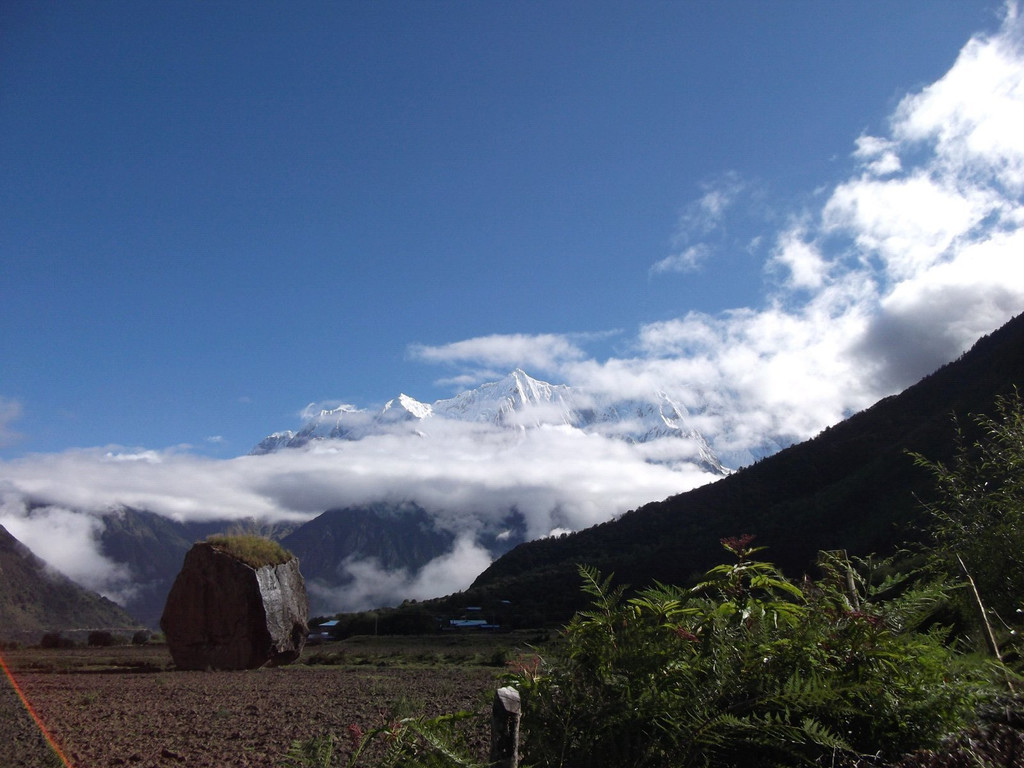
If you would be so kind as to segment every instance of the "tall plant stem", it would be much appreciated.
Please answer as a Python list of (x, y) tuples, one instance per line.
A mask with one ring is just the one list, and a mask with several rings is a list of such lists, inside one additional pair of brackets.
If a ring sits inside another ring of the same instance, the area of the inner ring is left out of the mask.
[(1003, 666), (1003, 660), (984, 606), (980, 594), (972, 577), (961, 557), (957, 554), (957, 559), (971, 588), (979, 613), (985, 633), (986, 642), (990, 651), (995, 657), (1004, 671), (1007, 687), (1011, 693), (1016, 693), (1009, 675)]

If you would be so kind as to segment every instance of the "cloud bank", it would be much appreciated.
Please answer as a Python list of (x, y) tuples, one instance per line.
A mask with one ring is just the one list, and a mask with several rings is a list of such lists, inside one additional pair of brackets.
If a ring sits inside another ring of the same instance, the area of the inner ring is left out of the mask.
[[(345, 589), (344, 602), (330, 599), (338, 607), (364, 607), (371, 598), (386, 604), (409, 597), (430, 597), (464, 588), (489, 563), (486, 551), (476, 543), (478, 535), (498, 533), (512, 507), (521, 513), (530, 539), (545, 536), (556, 530), (585, 528), (642, 504), (706, 482), (713, 477), (687, 464), (676, 468), (648, 463), (643, 453), (620, 441), (563, 427), (548, 427), (512, 432), (484, 424), (435, 422), (429, 439), (388, 433), (354, 441), (331, 441), (265, 455), (219, 460), (176, 451), (79, 450), (14, 460), (2, 465), (0, 523), (56, 569), (113, 599), (124, 598), (132, 587), (131, 575), (98, 552), (99, 517), (121, 506), (145, 509), (179, 521), (217, 520), (274, 523), (306, 521), (328, 509), (384, 501), (397, 504), (413, 500), (431, 514), (437, 527), (456, 534), (455, 550), (417, 573), (381, 573), (372, 562), (353, 560), (348, 566), (357, 583)], [(41, 506), (29, 511), (28, 501)]]
[[(762, 250), (765, 293), (761, 305), (712, 314), (690, 312), (640, 326), (625, 342), (626, 354), (599, 358), (587, 353), (587, 336), (554, 333), (481, 336), (438, 346), (411, 345), (411, 358), (449, 367), (448, 382), (479, 383), (516, 366), (598, 395), (645, 398), (661, 390), (691, 410), (691, 424), (706, 434), (719, 454), (738, 464), (815, 433), (928, 374), (1024, 308), (1024, 25), (1015, 6), (1008, 6), (1001, 30), (970, 39), (945, 77), (900, 101), (882, 135), (863, 135), (854, 143), (846, 176), (815, 194), (802, 209), (775, 212), (784, 225), (760, 234), (750, 246)], [(551, 427), (510, 434), (478, 425), (449, 425), (444, 433), (421, 440), (389, 435), (227, 460), (206, 459), (184, 451), (101, 449), (33, 456), (0, 464), (0, 523), (61, 571), (113, 597), (126, 595), (132, 577), (96, 551), (97, 516), (121, 504), (144, 508), (178, 520), (256, 518), (270, 522), (308, 519), (330, 507), (412, 499), (432, 513), (438, 526), (458, 534), (455, 550), (418, 573), (381, 573), (373, 562), (353, 560), (348, 569), (358, 578), (352, 594), (363, 604), (444, 593), (467, 586), (487, 561), (475, 537), (497, 523), (513, 505), (523, 514), (531, 537), (592, 525), (640, 504), (685, 490), (711, 479), (695, 469), (651, 464), (643, 451), (604, 437)], [(675, 274), (714, 269), (724, 240), (715, 234), (752, 188), (737, 173), (728, 173), (706, 186), (680, 219), (675, 254), (653, 261), (648, 272), (670, 281)], [(9, 439), (18, 404), (0, 400), (0, 439)], [(47, 505), (29, 515), (26, 501)]]

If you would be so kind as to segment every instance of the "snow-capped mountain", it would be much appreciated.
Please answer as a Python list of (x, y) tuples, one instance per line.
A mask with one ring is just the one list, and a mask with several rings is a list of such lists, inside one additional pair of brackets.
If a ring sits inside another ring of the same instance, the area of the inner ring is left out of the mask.
[(554, 385), (534, 379), (521, 370), (517, 369), (497, 382), (486, 383), (477, 388), (460, 394), (450, 399), (439, 400), (432, 407), (434, 413), (443, 417), (460, 421), (487, 422), (502, 426), (526, 428), (539, 426), (543, 424), (578, 426), (576, 415), (579, 409), (574, 391), (565, 385)]
[[(663, 393), (653, 393), (648, 400), (604, 401), (564, 385), (555, 385), (532, 378), (518, 368), (499, 381), (491, 382), (449, 398), (426, 404), (404, 394), (387, 402), (378, 412), (347, 405), (321, 411), (296, 432), (288, 431), (275, 432), (260, 442), (251, 452), (257, 455), (304, 446), (316, 441), (335, 440), (358, 440), (372, 435), (387, 434), (430, 435), (432, 426), (438, 420), (487, 424), (510, 430), (523, 430), (549, 426), (561, 426), (618, 439), (638, 445), (671, 439), (685, 442), (690, 449), (683, 452), (689, 461), (717, 474), (727, 473), (704, 436), (688, 424), (688, 410)], [(666, 461), (659, 452), (651, 451), (650, 461)]]

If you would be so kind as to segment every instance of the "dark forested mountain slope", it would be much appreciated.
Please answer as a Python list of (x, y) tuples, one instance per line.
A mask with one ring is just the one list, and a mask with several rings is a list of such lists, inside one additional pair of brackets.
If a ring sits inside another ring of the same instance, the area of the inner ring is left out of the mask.
[(653, 581), (684, 584), (724, 559), (720, 538), (749, 533), (769, 549), (763, 555), (793, 574), (809, 569), (820, 549), (844, 548), (853, 553), (889, 552), (896, 544), (919, 536), (913, 524), (919, 508), (917, 497), (930, 493), (930, 478), (912, 463), (907, 451), (920, 452), (933, 459), (947, 458), (953, 451), (952, 414), (958, 414), (966, 427), (971, 413), (991, 413), (995, 398), (1024, 383), (1024, 314), (982, 339), (968, 352), (899, 395), (889, 397), (806, 442), (798, 444), (718, 482), (640, 508), (617, 519), (571, 535), (522, 544), (492, 564), (466, 592), (444, 600), (452, 606), (511, 600), (522, 624), (565, 620), (581, 603), (576, 564), (591, 564), (606, 574), (615, 572), (617, 582), (639, 586)]

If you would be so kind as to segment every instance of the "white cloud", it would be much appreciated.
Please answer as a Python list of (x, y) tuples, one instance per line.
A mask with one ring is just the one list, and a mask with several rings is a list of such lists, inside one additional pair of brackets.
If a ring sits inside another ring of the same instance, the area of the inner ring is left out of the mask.
[(794, 290), (816, 290), (823, 287), (830, 267), (817, 246), (806, 241), (804, 233), (797, 229), (793, 229), (779, 236), (775, 254), (768, 267), (776, 265), (787, 270), (789, 274), (788, 287)]
[[(625, 443), (558, 427), (513, 432), (486, 425), (433, 421), (425, 439), (383, 434), (356, 442), (333, 441), (261, 456), (219, 460), (178, 452), (126, 452), (115, 449), (79, 450), (0, 463), (7, 502), (0, 514), (0, 522), (54, 568), (107, 595), (123, 595), (130, 582), (124, 570), (102, 557), (97, 537), (100, 515), (122, 505), (145, 509), (178, 520), (257, 520), (264, 523), (305, 521), (327, 509), (375, 502), (414, 500), (431, 514), (437, 526), (456, 534), (460, 543), (454, 551), (417, 573), (380, 577), (370, 564), (353, 562), (349, 569), (358, 581), (347, 590), (353, 595), (387, 596), (388, 602), (415, 594), (425, 597), (465, 588), (489, 562), (476, 537), (484, 533), (497, 535), (513, 507), (523, 516), (529, 538), (544, 536), (557, 527), (582, 529), (645, 503), (706, 482), (712, 477), (686, 465), (675, 469), (648, 463), (644, 454)], [(25, 514), (25, 498), (44, 502), (46, 510)]]
[(376, 559), (351, 557), (343, 565), (343, 571), (352, 581), (341, 588), (328, 584), (313, 582), (308, 586), (315, 600), (329, 611), (355, 611), (396, 604), (406, 599), (421, 600), (462, 590), (491, 563), (490, 554), (469, 536), (461, 536), (455, 542), (452, 551), (431, 561), (414, 574), (404, 569), (389, 571), (381, 567)]
[(729, 171), (701, 184), (703, 195), (686, 205), (679, 218), (671, 240), (675, 252), (654, 263), (649, 270), (649, 275), (696, 272), (725, 246), (729, 239), (730, 217), (740, 206), (740, 200), (751, 198), (751, 185), (745, 181), (734, 171)]
[(880, 180), (866, 177), (852, 180), (838, 186), (823, 211), (824, 234), (842, 231), (851, 235), (862, 260), (876, 254), (882, 261), (887, 276), (896, 281), (916, 279), (946, 256), (951, 246), (968, 235), (972, 229), (994, 210), (995, 200), (981, 190), (964, 190), (949, 186), (922, 171), (908, 177)]
[(696, 271), (709, 254), (708, 247), (701, 245), (696, 245), (687, 248), (681, 252), (667, 257), (651, 266), (651, 273), (678, 272), (689, 272)]
[(158, 464), (162, 462), (163, 458), (159, 452), (154, 450), (137, 450), (129, 452), (109, 450), (104, 455), (105, 460), (111, 462), (142, 462), (154, 464)]
[(639, 396), (657, 387), (686, 404), (694, 415), (690, 422), (707, 435), (722, 459), (732, 466), (743, 464), (793, 440), (802, 439), (870, 404), (876, 396), (859, 374), (864, 365), (853, 355), (855, 341), (863, 332), (867, 319), (859, 312), (848, 310), (833, 314), (848, 298), (838, 289), (803, 307), (799, 314), (777, 307), (762, 311), (736, 311), (718, 318), (693, 312), (681, 319), (648, 325), (641, 329), (638, 347), (642, 355), (629, 359), (585, 362), (565, 368), (568, 378), (608, 394)]
[(869, 172), (877, 176), (884, 176), (897, 172), (902, 169), (902, 164), (896, 151), (894, 142), (877, 137), (863, 135), (857, 139), (854, 157), (862, 161)]
[(736, 171), (728, 171), (716, 178), (701, 185), (705, 193), (686, 208), (680, 218), (677, 236), (688, 238), (708, 233), (720, 226), (728, 210), (733, 207), (747, 186)]
[(511, 368), (519, 367), (529, 370), (554, 370), (562, 361), (582, 358), (585, 354), (567, 335), (549, 334), (530, 335), (526, 334), (510, 334), (479, 337), (437, 346), (415, 344), (410, 346), (410, 354), (413, 358), (434, 363), (459, 363), (467, 361), (488, 366), (507, 372)]
[(907, 96), (896, 111), (893, 122), (894, 137), (902, 143), (933, 142), (935, 149), (935, 169), (946, 174), (962, 178), (982, 177), (996, 180), (1012, 193), (1019, 194), (1024, 188), (1024, 75), (1021, 64), (1024, 57), (1024, 30), (1017, 6), (1008, 4), (1004, 23), (999, 33), (991, 37), (975, 36), (963, 49), (954, 65), (945, 76), (919, 93)]

